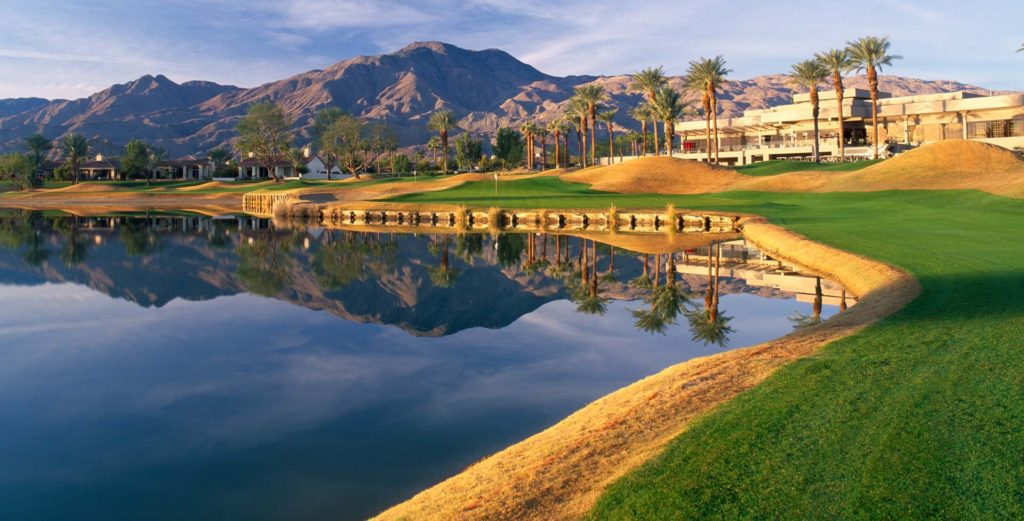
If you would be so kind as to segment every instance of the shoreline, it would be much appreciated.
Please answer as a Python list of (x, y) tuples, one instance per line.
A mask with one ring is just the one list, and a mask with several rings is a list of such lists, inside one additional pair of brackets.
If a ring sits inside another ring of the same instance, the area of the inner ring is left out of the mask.
[(479, 461), (455, 475), (382, 512), (374, 519), (478, 519), (501, 518), (534, 519), (576, 519), (588, 512), (606, 486), (661, 452), (667, 443), (686, 430), (693, 421), (764, 380), (785, 364), (813, 354), (830, 342), (854, 334), (901, 309), (921, 292), (920, 284), (910, 274), (892, 266), (818, 243), (759, 217), (746, 217), (739, 223), (745, 237), (763, 251), (817, 271), (849, 288), (860, 300), (853, 308), (819, 325), (767, 342), (681, 363), (599, 398), (551, 427)]

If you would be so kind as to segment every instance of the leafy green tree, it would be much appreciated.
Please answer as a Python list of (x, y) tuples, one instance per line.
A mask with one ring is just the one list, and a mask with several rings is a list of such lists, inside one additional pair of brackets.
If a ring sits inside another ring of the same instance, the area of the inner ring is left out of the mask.
[(854, 69), (866, 71), (872, 103), (872, 118), (874, 159), (878, 159), (878, 149), (879, 145), (878, 136), (878, 73), (883, 67), (891, 66), (893, 61), (901, 58), (901, 56), (889, 54), (891, 43), (887, 37), (866, 36), (852, 42), (848, 42), (848, 49), (852, 63)]
[(147, 175), (147, 185), (153, 179), (158, 171), (160, 164), (168, 160), (168, 154), (166, 150), (162, 148), (151, 145), (149, 147), (148, 163), (146, 171)]
[(449, 144), (448, 139), (449, 131), (457, 126), (457, 120), (453, 111), (445, 109), (434, 112), (430, 117), (428, 123), (428, 128), (437, 132), (441, 142), (441, 147), (443, 155), (443, 172), (447, 174), (448, 170)]
[(71, 178), (76, 185), (80, 177), (81, 165), (82, 158), (88, 155), (90, 148), (89, 142), (83, 135), (76, 133), (71, 133), (64, 136), (61, 142), (61, 145), (71, 171)]
[(331, 181), (331, 172), (338, 165), (339, 159), (337, 147), (335, 143), (325, 142), (325, 138), (332, 137), (330, 130), (337, 120), (349, 114), (336, 107), (328, 107), (319, 111), (314, 117), (312, 132), (314, 139), (314, 143), (319, 154), (325, 165), (327, 172), (327, 179)]
[(500, 265), (504, 267), (511, 267), (518, 264), (526, 247), (525, 237), (522, 234), (506, 233), (498, 236), (497, 241), (497, 258)]
[(358, 118), (349, 114), (342, 114), (333, 120), (329, 127), (323, 128), (320, 139), (322, 153), (335, 156), (339, 160), (339, 165), (358, 179), (361, 172), (374, 163), (383, 151), (386, 144), (387, 137), (381, 125), (370, 125)]
[(817, 59), (809, 59), (793, 65), (790, 74), (790, 79), (793, 84), (799, 87), (805, 87), (809, 89), (809, 96), (812, 109), (812, 114), (814, 134), (814, 146), (813, 155), (815, 163), (820, 161), (819, 123), (820, 107), (818, 85), (826, 80), (830, 74), (829, 69)]
[(455, 140), (456, 158), (456, 162), (460, 169), (469, 171), (472, 170), (482, 157), (483, 145), (482, 141), (473, 139), (467, 131)]
[(158, 235), (151, 230), (148, 224), (148, 219), (129, 218), (123, 225), (119, 227), (119, 236), (125, 248), (127, 254), (134, 257), (145, 256), (159, 249)]
[(292, 255), (293, 243), (275, 233), (268, 233), (252, 237), (247, 241), (241, 242), (236, 249), (239, 260), (237, 275), (246, 289), (252, 293), (261, 296), (272, 297), (282, 292), (292, 280), (291, 274), (294, 262)]
[(0, 156), (0, 179), (9, 182), (19, 190), (26, 190), (32, 187), (35, 178), (33, 165), (30, 159), (19, 153), (11, 153)]
[(46, 158), (53, 147), (52, 141), (44, 136), (40, 133), (35, 133), (25, 138), (24, 146), (28, 158), (32, 163), (34, 172), (39, 172)]
[(397, 173), (409, 173), (412, 169), (412, 162), (407, 155), (403, 154), (396, 154), (393, 159), (393, 170)]
[(497, 131), (492, 149), (496, 158), (501, 161), (506, 168), (512, 168), (519, 165), (522, 160), (524, 153), (522, 134), (510, 128), (502, 128)]
[(126, 146), (123, 154), (121, 158), (121, 163), (122, 171), (127, 178), (132, 179), (136, 179), (145, 176), (149, 184), (149, 178), (148, 173), (150, 162), (150, 147), (144, 142), (137, 139), (132, 139)]
[(289, 130), (291, 123), (281, 108), (272, 102), (253, 103), (249, 108), (247, 113), (235, 127), (239, 135), (238, 146), (243, 153), (250, 154), (275, 177), (275, 182), (281, 182), (280, 178), (276, 173), (275, 166), (284, 161), (286, 153), (291, 144), (292, 137)]

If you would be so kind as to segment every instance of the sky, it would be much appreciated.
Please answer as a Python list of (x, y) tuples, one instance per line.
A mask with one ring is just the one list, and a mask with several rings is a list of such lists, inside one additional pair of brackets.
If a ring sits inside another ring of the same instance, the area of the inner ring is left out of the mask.
[(904, 56), (888, 73), (927, 79), (949, 79), (1000, 90), (1024, 90), (1024, 53), (1015, 53), (1024, 40), (1022, 0), (866, 0), (850, 1), (676, 0), (417, 0), (246, 0), (100, 0), (78, 1), (38, 0), (0, 0), (4, 30), (0, 30), (0, 97), (76, 98), (149, 74), (163, 74), (178, 82), (199, 79), (249, 88), (357, 56), (395, 51), (414, 41), (440, 40), (470, 49), (500, 48), (549, 74), (621, 74), (660, 64), (671, 74), (681, 74), (690, 59), (723, 54), (737, 79), (787, 71), (791, 64), (865, 34), (891, 37), (894, 53)]

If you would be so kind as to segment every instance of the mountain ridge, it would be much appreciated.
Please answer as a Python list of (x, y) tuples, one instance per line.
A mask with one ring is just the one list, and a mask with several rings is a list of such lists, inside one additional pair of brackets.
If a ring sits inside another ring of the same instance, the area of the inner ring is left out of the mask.
[[(75, 131), (89, 137), (97, 151), (116, 155), (130, 138), (144, 139), (168, 150), (172, 155), (201, 154), (216, 146), (229, 146), (235, 137), (234, 126), (250, 104), (261, 101), (278, 102), (293, 121), (298, 142), (308, 141), (312, 116), (321, 108), (334, 105), (364, 118), (381, 121), (395, 129), (401, 147), (422, 144), (429, 136), (425, 121), (433, 111), (444, 107), (455, 111), (461, 130), (489, 136), (502, 126), (516, 127), (528, 117), (543, 122), (560, 115), (575, 86), (593, 82), (605, 85), (613, 104), (626, 109), (641, 101), (641, 95), (629, 90), (629, 75), (556, 77), (543, 72), (500, 49), (469, 50), (439, 41), (415, 42), (395, 52), (348, 58), (322, 69), (315, 69), (248, 89), (199, 80), (176, 83), (162, 74), (146, 75), (75, 100), (47, 100), (40, 98), (0, 99), (0, 151), (16, 150), (25, 136), (38, 131), (52, 138)], [(775, 74), (728, 82), (723, 89), (719, 105), (723, 117), (738, 115), (748, 108), (761, 108), (789, 101), (794, 93), (785, 75)], [(988, 89), (947, 80), (924, 80), (895, 76), (881, 76), (882, 89), (896, 95), (919, 94), (959, 90), (986, 94)], [(623, 109), (615, 121), (619, 128), (638, 128)], [(864, 76), (846, 78), (847, 87), (866, 87)], [(682, 86), (682, 77), (670, 77), (670, 84)], [(686, 93), (686, 101), (697, 101), (696, 94)]]

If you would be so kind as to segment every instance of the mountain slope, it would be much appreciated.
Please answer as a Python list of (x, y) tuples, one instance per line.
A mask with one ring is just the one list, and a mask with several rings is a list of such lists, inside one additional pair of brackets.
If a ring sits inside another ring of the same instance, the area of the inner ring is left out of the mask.
[[(439, 42), (417, 42), (395, 53), (351, 58), (328, 67), (248, 89), (197, 81), (178, 84), (161, 75), (148, 75), (77, 100), (43, 100), (36, 98), (0, 100), (0, 151), (18, 148), (21, 138), (39, 130), (51, 138), (73, 131), (85, 134), (99, 151), (115, 155), (131, 138), (141, 138), (167, 149), (172, 155), (201, 154), (216, 146), (229, 145), (234, 137), (234, 127), (251, 103), (268, 100), (280, 104), (294, 121), (299, 141), (307, 141), (311, 118), (321, 107), (336, 106), (363, 117), (383, 121), (396, 131), (401, 146), (421, 144), (430, 136), (424, 125), (429, 113), (442, 107), (454, 110), (464, 130), (491, 136), (501, 126), (517, 126), (528, 117), (545, 121), (560, 115), (575, 86), (595, 81), (605, 86), (616, 106), (628, 108), (642, 100), (639, 94), (628, 91), (629, 75), (552, 77), (498, 49), (472, 51)], [(728, 82), (718, 104), (724, 116), (737, 115), (747, 108), (761, 108), (790, 101), (793, 91), (783, 74)], [(988, 92), (981, 88), (948, 81), (929, 81), (883, 75), (881, 88), (897, 95), (964, 90), (972, 92)], [(622, 109), (617, 117), (620, 128), (637, 126)], [(847, 79), (848, 87), (863, 87), (867, 83), (862, 76)], [(681, 88), (683, 79), (675, 77), (670, 81)], [(687, 94), (687, 100), (698, 102), (696, 95)]]

